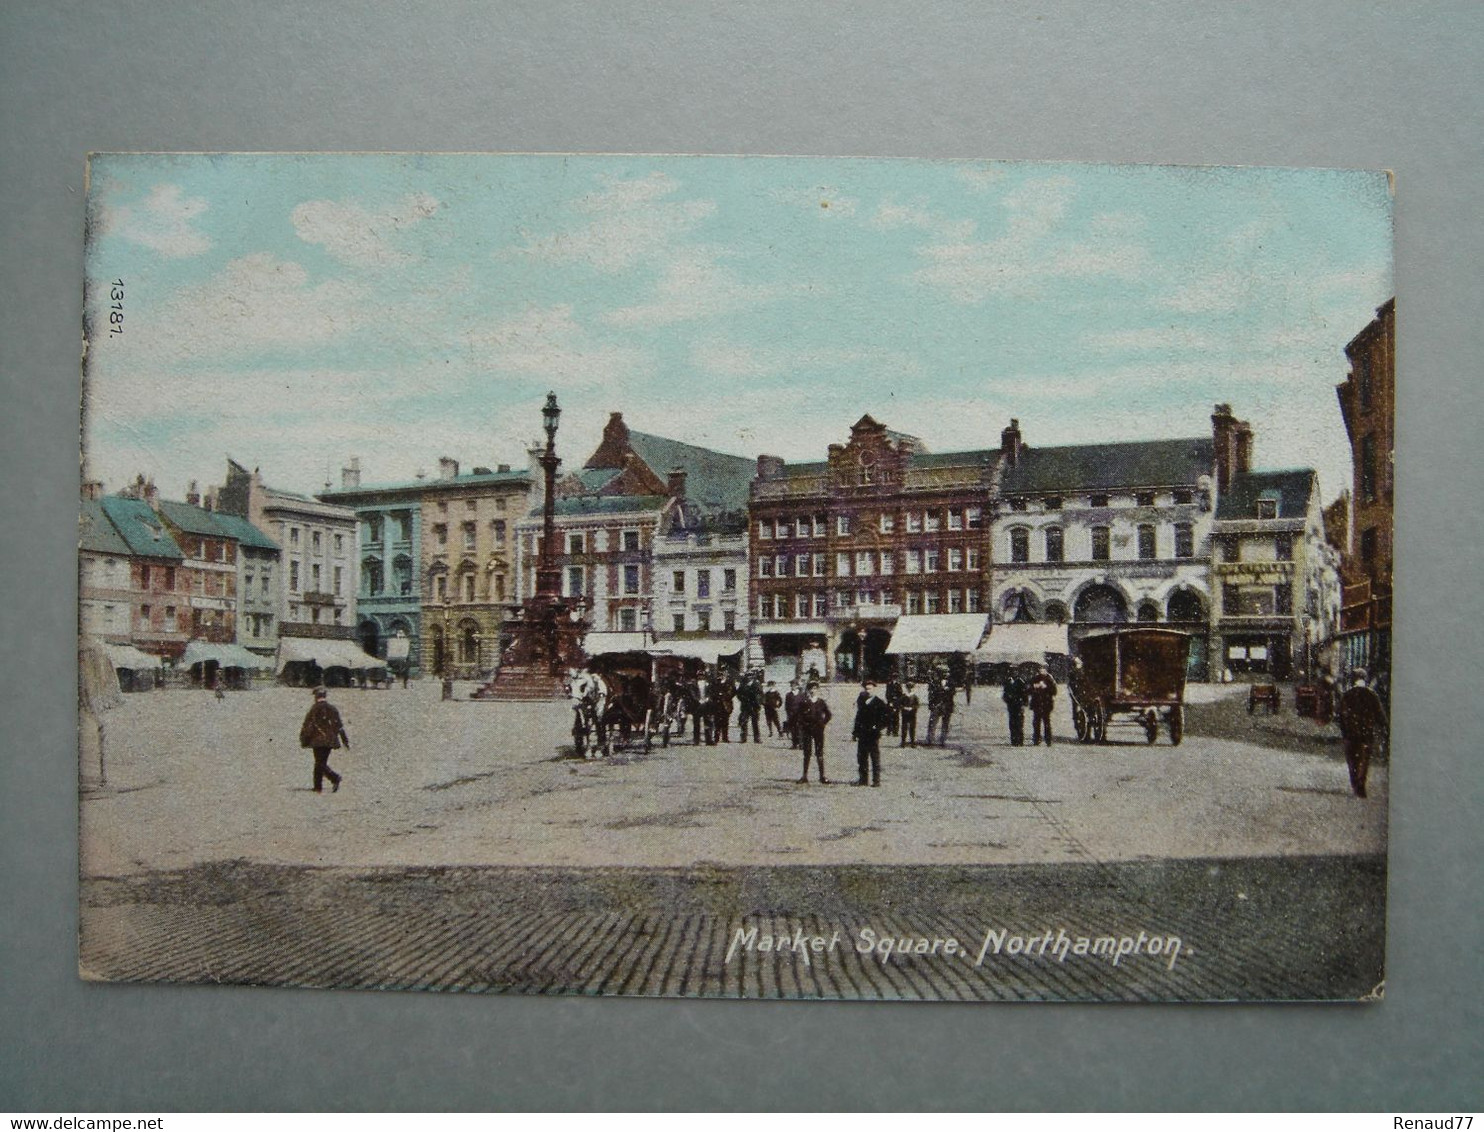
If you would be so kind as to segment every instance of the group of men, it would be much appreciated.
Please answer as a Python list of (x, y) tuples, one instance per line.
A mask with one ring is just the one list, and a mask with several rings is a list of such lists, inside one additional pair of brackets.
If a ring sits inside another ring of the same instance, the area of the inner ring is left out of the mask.
[(1013, 746), (1024, 746), (1024, 713), (1028, 704), (1032, 713), (1033, 734), (1032, 745), (1052, 744), (1052, 732), (1051, 717), (1057, 692), (1056, 682), (1045, 666), (1041, 665), (1028, 682), (1017, 673), (1012, 672), (1006, 679), (1002, 691), (1002, 697), (1007, 709), (1010, 741)]

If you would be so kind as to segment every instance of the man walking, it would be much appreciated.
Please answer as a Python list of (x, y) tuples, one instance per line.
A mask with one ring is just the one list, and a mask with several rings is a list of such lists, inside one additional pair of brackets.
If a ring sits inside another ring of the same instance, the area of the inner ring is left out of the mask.
[(900, 747), (917, 747), (917, 721), (921, 701), (913, 683), (909, 680), (903, 689), (900, 706)]
[(1006, 679), (1002, 693), (1002, 698), (1007, 708), (1010, 740), (1012, 746), (1022, 746), (1024, 742), (1024, 715), (1028, 692), (1026, 684), (1017, 673), (1011, 672)]
[(324, 779), (329, 778), (333, 792), (338, 791), (343, 777), (329, 767), (328, 760), (331, 751), (343, 746), (349, 750), (350, 744), (340, 714), (327, 700), (327, 688), (318, 685), (313, 692), (314, 701), (301, 726), (300, 738), (301, 748), (312, 749), (314, 757), (313, 778), (313, 791), (320, 794)]
[(783, 726), (780, 720), (780, 708), (783, 703), (783, 699), (776, 687), (776, 682), (769, 680), (762, 700), (767, 733), (770, 738), (776, 734), (783, 735)]
[(927, 744), (932, 746), (936, 730), (940, 746), (946, 745), (949, 725), (954, 708), (954, 687), (944, 674), (939, 673), (933, 677), (929, 690), (929, 718), (927, 730)]
[(852, 735), (857, 744), (858, 778), (856, 785), (863, 786), (868, 784), (874, 787), (880, 787), (880, 733), (889, 723), (889, 710), (886, 704), (876, 693), (874, 681), (867, 679), (857, 703)]
[(807, 783), (811, 756), (817, 761), (819, 782), (826, 785), (829, 781), (825, 775), (824, 762), (825, 728), (832, 718), (832, 713), (827, 703), (818, 696), (819, 684), (811, 682), (803, 696), (794, 719), (794, 730), (803, 747), (803, 772), (799, 784)]
[(1057, 692), (1056, 682), (1043, 664), (1029, 685), (1029, 699), (1033, 720), (1033, 745), (1040, 745), (1043, 736), (1048, 748), (1052, 743), (1051, 714)]

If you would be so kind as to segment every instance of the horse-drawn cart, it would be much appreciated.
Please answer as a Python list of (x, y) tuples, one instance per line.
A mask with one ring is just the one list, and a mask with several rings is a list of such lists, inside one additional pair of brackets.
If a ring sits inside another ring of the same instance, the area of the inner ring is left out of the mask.
[(1142, 726), (1148, 743), (1154, 744), (1161, 720), (1165, 721), (1172, 744), (1179, 745), (1183, 734), (1183, 705), (1189, 638), (1186, 633), (1156, 628), (1126, 628), (1082, 638), (1074, 643), (1074, 661), (1069, 683), (1075, 730), (1082, 742), (1106, 742), (1108, 727), (1115, 722)]
[(667, 747), (672, 736), (681, 734), (686, 722), (688, 706), (684, 685), (702, 665), (702, 661), (650, 651), (636, 650), (598, 655), (590, 659), (586, 672), (574, 676), (570, 690), (574, 712), (572, 734), (577, 754), (587, 756), (593, 751), (608, 755), (616, 739), (621, 745), (641, 740), (645, 750), (650, 750), (656, 738)]

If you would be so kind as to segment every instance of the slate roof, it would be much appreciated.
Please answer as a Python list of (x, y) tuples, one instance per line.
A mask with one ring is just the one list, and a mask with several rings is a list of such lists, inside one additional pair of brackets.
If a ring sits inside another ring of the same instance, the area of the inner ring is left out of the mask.
[(245, 518), (220, 512), (212, 512), (212, 517), (228, 537), (236, 538), (241, 545), (272, 550), (280, 550), (280, 545)]
[(317, 494), (315, 498), (322, 502), (346, 505), (357, 497), (388, 493), (412, 496), (453, 487), (529, 483), (533, 475), (527, 468), (505, 472), (471, 473), (461, 474), (450, 479), (430, 477), (408, 481), (366, 484), (351, 488), (328, 489)]
[(1248, 472), (1235, 477), (1230, 488), (1220, 496), (1216, 516), (1217, 521), (1253, 519), (1257, 517), (1257, 500), (1276, 496), (1279, 501), (1277, 517), (1281, 519), (1301, 519), (1306, 517), (1312, 496), (1317, 487), (1317, 473), (1312, 469)]
[(666, 480), (671, 469), (678, 467), (686, 471), (686, 502), (707, 512), (744, 511), (748, 504), (750, 484), (756, 470), (756, 460), (731, 455), (630, 429), (628, 439), (631, 447), (661, 480)]
[(82, 500), (79, 518), (79, 549), (91, 552), (124, 555), (130, 554), (130, 548), (112, 524), (98, 500)]
[[(626, 513), (649, 510), (660, 510), (670, 501), (668, 496), (625, 496), (580, 496), (562, 497), (555, 500), (554, 511), (557, 516), (569, 516)], [(542, 512), (538, 509), (531, 512), (532, 516), (539, 516)]]
[(1214, 473), (1214, 440), (1210, 437), (1036, 448), (1023, 447), (1015, 466), (1004, 467), (1000, 492), (1007, 495), (1195, 484), (1200, 476)]
[(132, 554), (140, 556), (173, 559), (184, 559), (184, 555), (159, 517), (147, 502), (109, 495), (100, 501), (100, 506)]
[(948, 467), (957, 466), (970, 466), (987, 464), (1000, 454), (1000, 448), (947, 453), (916, 453), (909, 459), (908, 468)]
[(183, 532), (190, 534), (213, 538), (232, 537), (218, 521), (217, 515), (202, 508), (183, 502), (160, 500), (159, 505), (159, 512)]

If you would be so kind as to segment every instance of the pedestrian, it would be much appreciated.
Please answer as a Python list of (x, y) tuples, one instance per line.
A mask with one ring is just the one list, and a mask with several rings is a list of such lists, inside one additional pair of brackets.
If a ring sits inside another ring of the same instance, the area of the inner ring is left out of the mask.
[(901, 703), (902, 695), (902, 684), (898, 676), (894, 672), (888, 680), (885, 691), (885, 700), (889, 713), (888, 733), (893, 736), (898, 735), (900, 726)]
[(797, 721), (798, 713), (807, 697), (800, 687), (800, 681), (796, 678), (790, 682), (790, 689), (784, 699), (785, 719), (784, 725), (790, 738), (792, 749), (799, 749), (801, 745), (801, 738)]
[(1384, 706), (1378, 694), (1364, 682), (1363, 670), (1359, 680), (1342, 694), (1339, 720), (1344, 742), (1345, 756), (1352, 790), (1358, 798), (1367, 798), (1366, 782), (1371, 759), (1378, 754), (1386, 739), (1389, 729)]
[(821, 784), (828, 784), (824, 766), (825, 730), (833, 715), (828, 705), (819, 695), (819, 684), (811, 681), (802, 697), (795, 719), (795, 728), (801, 742), (803, 753), (803, 771), (798, 783), (807, 784), (811, 756), (816, 760), (818, 767), (818, 777)]
[(1026, 683), (1019, 675), (1012, 671), (1006, 678), (1002, 694), (1002, 698), (1007, 708), (1010, 743), (1014, 746), (1022, 746), (1024, 742), (1024, 720), (1028, 691)]
[(945, 674), (938, 673), (933, 678), (929, 688), (929, 717), (926, 740), (928, 745), (933, 745), (936, 730), (940, 747), (946, 744), (950, 723), (954, 708), (954, 687)]
[(760, 679), (753, 673), (749, 673), (743, 680), (737, 691), (739, 710), (740, 742), (746, 743), (750, 724), (754, 742), (760, 743), (759, 721), (762, 705), (762, 687)]
[(863, 690), (857, 700), (852, 735), (857, 744), (858, 779), (855, 785), (864, 786), (868, 784), (874, 787), (880, 787), (880, 734), (888, 726), (890, 712), (886, 704), (876, 693), (875, 682), (868, 678), (863, 685)]
[(921, 701), (913, 683), (909, 680), (903, 689), (900, 710), (900, 723), (901, 747), (917, 747), (917, 719)]
[(732, 711), (735, 703), (735, 688), (728, 674), (721, 673), (715, 682), (713, 694), (713, 709), (715, 720), (713, 727), (713, 743), (718, 740), (730, 744), (731, 740), (730, 728)]
[(1043, 735), (1046, 746), (1052, 745), (1052, 734), (1051, 715), (1057, 692), (1057, 683), (1043, 664), (1032, 679), (1029, 686), (1029, 701), (1032, 713), (1033, 733), (1033, 745), (1040, 745)]
[(763, 698), (763, 708), (768, 737), (783, 734), (783, 725), (780, 720), (780, 709), (783, 703), (783, 698), (777, 690), (776, 682), (769, 680)]
[(328, 766), (330, 751), (343, 747), (349, 750), (350, 742), (338, 710), (327, 702), (327, 688), (321, 685), (313, 689), (314, 700), (301, 725), (300, 740), (301, 748), (312, 749), (314, 758), (313, 777), (313, 791), (321, 793), (323, 781), (328, 777), (333, 792), (338, 791), (343, 777)]
[(693, 729), (693, 744), (700, 745), (703, 741), (708, 745), (715, 745), (715, 723), (712, 685), (704, 672), (701, 672), (689, 688), (689, 696)]
[(223, 682), (221, 669), (217, 668), (213, 673), (211, 684), (217, 701), (224, 701), (226, 697)]

